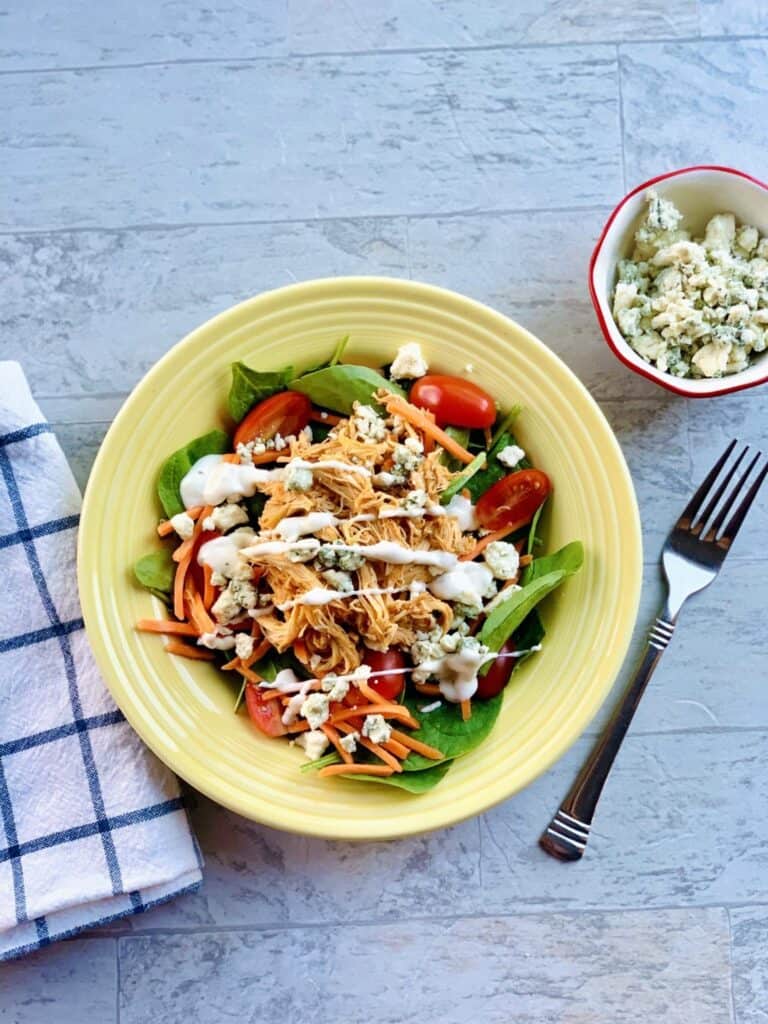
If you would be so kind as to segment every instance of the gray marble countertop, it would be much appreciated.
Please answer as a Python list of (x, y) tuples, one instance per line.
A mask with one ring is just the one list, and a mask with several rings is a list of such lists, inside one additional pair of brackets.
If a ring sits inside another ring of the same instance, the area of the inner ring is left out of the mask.
[[(627, 455), (641, 503), (647, 565), (641, 621), (648, 621), (661, 592), (656, 565), (660, 541), (693, 484), (731, 435), (768, 445), (768, 391), (761, 389), (700, 404), (674, 397), (624, 370), (603, 345), (585, 290), (588, 255), (609, 210), (627, 188), (660, 171), (697, 162), (725, 163), (768, 177), (768, 8), (763, 0), (294, 0), (12, 2), (3, 11), (0, 45), (0, 358), (20, 359), (83, 485), (103, 434), (127, 391), (171, 344), (212, 314), (260, 290), (318, 275), (380, 273), (422, 279), (467, 292), (521, 321), (563, 357), (599, 400)], [(0, 968), (0, 1023), (89, 1022), (93, 1024), (220, 1024), (224, 1021), (458, 1024), (463, 1021), (598, 1024), (659, 1020), (669, 1024), (756, 1024), (768, 1021), (768, 714), (765, 625), (768, 501), (752, 515), (720, 581), (696, 600), (649, 691), (602, 800), (588, 857), (567, 867), (541, 855), (534, 842), (591, 742), (586, 735), (554, 769), (517, 797), (482, 816), (440, 833), (389, 844), (349, 845), (280, 834), (247, 822), (192, 794), (191, 812), (207, 861), (204, 889), (164, 907)]]

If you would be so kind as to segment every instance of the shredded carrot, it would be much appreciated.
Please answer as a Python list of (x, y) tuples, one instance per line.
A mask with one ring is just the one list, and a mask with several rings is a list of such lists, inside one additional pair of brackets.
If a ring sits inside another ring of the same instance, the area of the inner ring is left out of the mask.
[(325, 722), (321, 727), (321, 729), (337, 751), (339, 755), (346, 764), (351, 764), (353, 761), (351, 754), (341, 745), (340, 736), (336, 729)]
[(394, 773), (392, 768), (384, 764), (380, 765), (370, 764), (358, 764), (360, 763), (346, 764), (334, 764), (325, 766), (318, 771), (318, 777), (325, 777), (337, 775), (354, 774), (361, 774), (381, 776), (388, 776)]
[(468, 488), (463, 488), (459, 494), (466, 500), (470, 500), (472, 495)]
[(215, 598), (215, 590), (211, 582), (212, 570), (208, 564), (203, 566), (204, 586), (203, 599), (203, 605), (206, 610), (210, 610)]
[(410, 753), (409, 749), (402, 744), (395, 740), (391, 739), (385, 743), (381, 744), (384, 749), (392, 753), (403, 761)]
[(418, 683), (414, 682), (413, 685), (417, 692), (427, 696), (439, 697), (443, 695), (438, 685), (425, 683)]
[(196, 628), (192, 624), (185, 622), (178, 622), (171, 620), (145, 619), (138, 620), (135, 627), (138, 631), (154, 633), (196, 636), (197, 632)]
[(309, 730), (310, 728), (309, 722), (305, 720), (295, 722), (289, 726), (286, 726), (286, 731), (289, 733), (300, 732)]
[(401, 731), (393, 729), (391, 734), (392, 738), (401, 743), (410, 749), (430, 759), (437, 760), (441, 760), (445, 757), (441, 751), (424, 743)]
[(261, 676), (251, 670), (241, 663), (237, 670), (243, 677), (253, 683), (260, 683), (264, 681)]
[[(423, 433), (422, 440), (425, 454), (428, 454), (434, 450), (435, 441), (433, 436), (430, 434)], [(435, 424), (435, 415), (429, 410), (422, 410), (431, 423)]]
[(195, 660), (204, 660), (209, 661), (214, 659), (214, 655), (212, 651), (194, 646), (180, 641), (171, 640), (165, 646), (166, 652)]
[(331, 426), (337, 426), (341, 421), (341, 417), (333, 414), (324, 412), (318, 409), (313, 408), (310, 416), (310, 420)]
[(434, 423), (423, 411), (396, 395), (389, 394), (380, 398), (390, 414), (397, 415), (421, 431), (427, 436), (431, 437), (447, 451), (460, 461), (466, 464), (472, 462), (474, 457), (464, 448)]
[(281, 691), (277, 690), (273, 690), (263, 691), (261, 688), (259, 691), (261, 698), (265, 701), (275, 700), (284, 696)]
[(252, 464), (257, 465), (264, 464), (277, 461), (278, 453), (273, 448), (262, 453), (252, 455)]
[(358, 743), (371, 752), (377, 757), (392, 768), (394, 772), (399, 773), (403, 770), (401, 765), (397, 758), (387, 751), (380, 745), (366, 738), (361, 736)]
[[(157, 532), (160, 537), (166, 537), (170, 535), (175, 531), (170, 519), (161, 522), (157, 528)], [(196, 507), (186, 510), (186, 513), (193, 521), (198, 519), (202, 511), (202, 507)]]
[(338, 712), (331, 716), (330, 723), (335, 725), (339, 722), (369, 714), (380, 714), (384, 717), (393, 717), (402, 719), (406, 724), (410, 724), (414, 728), (418, 728), (419, 723), (412, 717), (406, 708), (395, 704), (373, 704), (362, 707), (352, 708)]
[(190, 556), (197, 542), (199, 536), (202, 531), (202, 524), (204, 520), (210, 516), (214, 507), (209, 505), (202, 508), (197, 518), (192, 536), (180, 544), (172, 554), (173, 560), (180, 564)]
[(467, 699), (460, 702), (460, 705), (462, 720), (466, 722), (470, 719), (472, 714), (471, 701)]
[(484, 430), (484, 435), (486, 447), (488, 449), (490, 449), (492, 445), (492, 432), (490, 427), (486, 427)]
[(526, 554), (520, 557), (519, 564), (521, 567), (525, 567), (530, 564), (533, 560), (533, 556), (530, 554)]
[(242, 660), (243, 667), (248, 668), (253, 664), (265, 656), (272, 647), (270, 641), (264, 640), (261, 644), (255, 645), (252, 654), (247, 658)]
[(191, 560), (192, 552), (191, 547), (185, 559), (179, 563), (176, 569), (174, 579), (173, 602), (173, 610), (176, 617), (182, 621), (185, 617), (185, 584), (186, 576)]
[(228, 453), (222, 456), (222, 462), (232, 464), (236, 464), (240, 462), (240, 456), (236, 453)]
[(516, 524), (505, 527), (488, 534), (481, 538), (469, 552), (461, 557), (461, 561), (472, 561), (481, 554), (490, 543), (500, 540), (507, 536), (518, 528)]
[(308, 653), (305, 641), (301, 638), (299, 638), (294, 641), (293, 650), (295, 655), (298, 660), (304, 663), (308, 660)]
[(196, 590), (190, 577), (188, 577), (185, 583), (184, 593), (185, 603), (189, 613), (189, 618), (198, 630), (198, 634), (209, 633), (215, 631), (215, 623), (204, 607), (202, 599)]
[[(356, 687), (372, 704), (381, 703), (381, 695), (363, 680), (361, 680), (356, 683)], [(403, 707), (396, 702), (391, 702), (397, 706)]]

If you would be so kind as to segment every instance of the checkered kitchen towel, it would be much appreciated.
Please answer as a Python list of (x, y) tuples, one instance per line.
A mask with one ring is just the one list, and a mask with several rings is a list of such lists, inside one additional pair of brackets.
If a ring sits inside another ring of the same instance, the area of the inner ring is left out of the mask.
[(146, 750), (114, 705), (97, 670), (85, 636), (77, 592), (75, 554), (80, 495), (65, 458), (33, 399), (19, 364), (0, 361), (0, 960), (10, 959), (83, 929), (147, 908), (200, 885), (200, 855), (183, 810), (176, 779)]

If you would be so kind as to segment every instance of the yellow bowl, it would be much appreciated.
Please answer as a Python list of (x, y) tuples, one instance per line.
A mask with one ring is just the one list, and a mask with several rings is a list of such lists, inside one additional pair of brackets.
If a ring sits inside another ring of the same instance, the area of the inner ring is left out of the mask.
[[(157, 363), (129, 397), (106, 436), (93, 469), (84, 502), (79, 544), (79, 583), (88, 636), (107, 685), (132, 726), (161, 759), (197, 789), (244, 816), (281, 829), (339, 839), (392, 838), (443, 827), (480, 812), (523, 788), (561, 756), (588, 724), (606, 696), (625, 655), (636, 616), (641, 580), (641, 538), (634, 489), (620, 449), (598, 406), (565, 365), (529, 332), (491, 309), (455, 293), (422, 284), (384, 278), (341, 278), (313, 281), (262, 294), (219, 315), (190, 334)], [(454, 764), (444, 780), (428, 794), (413, 796), (391, 787), (299, 774), (300, 751), (256, 734), (245, 715), (233, 715), (233, 684), (209, 665), (165, 655), (161, 638), (134, 632), (137, 618), (160, 613), (161, 605), (134, 582), (131, 567), (137, 557), (157, 547), (155, 479), (163, 458), (192, 438), (227, 422), (225, 407), (231, 361), (241, 359), (258, 368), (276, 368), (289, 362), (301, 369), (326, 356), (343, 333), (352, 337), (344, 359), (380, 365), (406, 340), (419, 340), (432, 367), (448, 374), (467, 375), (490, 391), (504, 409), (519, 401), (525, 407), (518, 430), (520, 444), (553, 479), (555, 491), (545, 528), (548, 551), (578, 537), (585, 543), (586, 565), (541, 608), (547, 632), (543, 651), (520, 668), (508, 690), (496, 728), (483, 745)]]

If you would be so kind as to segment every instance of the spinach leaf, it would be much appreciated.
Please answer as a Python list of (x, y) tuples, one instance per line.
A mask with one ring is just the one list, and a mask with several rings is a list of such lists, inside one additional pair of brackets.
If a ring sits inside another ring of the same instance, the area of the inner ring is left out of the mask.
[(523, 586), (520, 590), (512, 592), (509, 597), (495, 607), (486, 619), (479, 633), (479, 640), (493, 651), (498, 651), (536, 605), (563, 581), (567, 574), (562, 571), (553, 571)]
[(562, 570), (568, 575), (573, 575), (581, 568), (584, 558), (583, 546), (580, 541), (573, 541), (557, 551), (534, 559), (527, 568), (530, 570), (526, 581), (537, 579), (554, 571)]
[(162, 600), (166, 600), (172, 591), (175, 571), (175, 564), (172, 559), (169, 548), (163, 547), (138, 559), (134, 565), (134, 574), (139, 583)]
[(474, 749), (486, 739), (497, 719), (502, 704), (502, 694), (489, 700), (473, 702), (471, 719), (463, 721), (459, 706), (445, 702), (436, 710), (422, 716), (418, 709), (418, 704), (423, 703), (424, 697), (405, 695), (403, 702), (420, 724), (419, 729), (412, 733), (415, 738), (442, 751), (445, 756), (444, 761), (437, 762), (412, 752), (403, 763), (404, 772), (420, 772), (464, 755)]
[(561, 582), (580, 568), (583, 561), (583, 546), (576, 540), (555, 553), (533, 561), (543, 563), (529, 581), (494, 608), (483, 624), (479, 634), (479, 640), (493, 651), (498, 651), (540, 601), (558, 586)]
[[(446, 434), (453, 439), (464, 448), (469, 450), (470, 438), (470, 430), (466, 428), (461, 428), (449, 425), (444, 428)], [(449, 454), (447, 451), (443, 450), (440, 456), (440, 462), (453, 472), (463, 469), (463, 464), (457, 459)]]
[(480, 452), (451, 482), (440, 494), (440, 505), (447, 505), (453, 496), (466, 487), (471, 479), (486, 465), (486, 452)]
[(227, 434), (217, 429), (195, 439), (171, 455), (164, 463), (161, 469), (157, 485), (157, 493), (165, 513), (169, 517), (184, 511), (184, 506), (181, 500), (179, 489), (181, 481), (195, 462), (202, 457), (209, 454), (222, 454), (230, 450), (232, 444)]
[(332, 367), (340, 362), (349, 340), (350, 335), (346, 335), (337, 343), (335, 347), (328, 365)]
[(396, 787), (417, 795), (428, 791), (435, 787), (447, 773), (451, 765), (451, 760), (446, 760), (438, 763), (428, 762), (431, 766), (418, 771), (414, 770), (388, 776), (351, 775), (347, 777), (357, 781), (377, 783)]
[(503, 435), (511, 435), (511, 427), (514, 422), (519, 416), (524, 409), (521, 405), (515, 404), (506, 415), (497, 421), (491, 441), (491, 449), (496, 448)]
[(232, 366), (232, 380), (228, 397), (228, 406), (230, 414), (236, 422), (240, 422), (255, 404), (285, 388), (288, 382), (294, 375), (294, 368), (289, 366), (277, 371), (256, 371), (242, 362), (234, 362)]
[[(539, 541), (537, 534), (538, 525), (546, 503), (546, 498), (545, 502), (536, 510), (529, 526), (525, 550), (527, 554), (532, 554)], [(528, 581), (530, 574), (530, 562), (523, 572), (522, 577), (523, 584)]]
[(388, 380), (376, 371), (367, 367), (348, 364), (336, 364), (307, 373), (289, 382), (287, 386), (292, 390), (304, 393), (317, 405), (344, 414), (351, 414), (355, 401), (365, 404), (371, 404), (376, 391), (382, 388), (405, 398), (405, 392), (395, 383)]
[[(472, 500), (475, 501), (496, 482), (513, 471), (510, 467), (505, 466), (498, 461), (497, 455), (506, 448), (517, 443), (514, 435), (505, 426), (497, 435), (488, 453), (488, 460), (485, 469), (475, 475), (466, 485), (471, 493)], [(515, 468), (515, 470), (531, 467), (531, 463), (526, 457), (521, 460)]]

